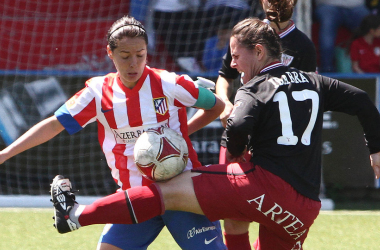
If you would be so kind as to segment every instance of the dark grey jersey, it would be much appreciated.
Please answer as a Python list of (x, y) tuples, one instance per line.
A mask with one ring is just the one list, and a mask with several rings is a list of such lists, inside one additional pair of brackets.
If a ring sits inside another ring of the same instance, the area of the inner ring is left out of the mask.
[(289, 183), (300, 193), (314, 200), (318, 200), (321, 178), (321, 139), (324, 111), (337, 111), (357, 116), (363, 128), (369, 149), (371, 153), (380, 152), (380, 116), (377, 109), (364, 91), (334, 79), (322, 76), (315, 73), (301, 71), (278, 64), (265, 68), (261, 73), (239, 89), (235, 98), (235, 107), (227, 123), (227, 148), (232, 155), (237, 156), (242, 153), (246, 145), (252, 153), (252, 162), (279, 176)]

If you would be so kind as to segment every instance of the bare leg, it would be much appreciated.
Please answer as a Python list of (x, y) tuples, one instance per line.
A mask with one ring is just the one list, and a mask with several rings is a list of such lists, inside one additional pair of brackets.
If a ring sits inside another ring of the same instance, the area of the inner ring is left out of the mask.
[(101, 198), (90, 205), (75, 206), (70, 212), (70, 217), (78, 227), (96, 224), (133, 224), (142, 222), (164, 213), (165, 210), (173, 210), (197, 213), (203, 216), (203, 212), (195, 195), (193, 184), (191, 177), (200, 174), (187, 171), (165, 183), (158, 183), (155, 185), (136, 187)]
[(226, 246), (227, 246), (229, 250), (250, 250), (252, 249), (250, 245), (249, 238), (249, 228), (250, 222), (242, 221), (238, 221), (230, 219), (224, 219), (224, 226), (225, 234), (224, 232)]
[(247, 233), (249, 229), (250, 222), (233, 220), (231, 219), (224, 219), (224, 229), (227, 234), (235, 235)]
[(122, 249), (110, 244), (106, 243), (99, 243), (97, 247), (97, 250), (122, 250)]
[(193, 182), (191, 177), (199, 175), (199, 173), (193, 173), (190, 171), (186, 171), (178, 176), (164, 183), (157, 183), (161, 190), (166, 211), (167, 210), (176, 210), (190, 212), (198, 214), (204, 215), (196, 197), (194, 190)]

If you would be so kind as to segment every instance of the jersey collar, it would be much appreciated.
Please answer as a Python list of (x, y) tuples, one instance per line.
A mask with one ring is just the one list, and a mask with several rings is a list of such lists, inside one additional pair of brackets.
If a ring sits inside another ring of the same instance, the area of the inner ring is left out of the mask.
[(277, 61), (275, 62), (274, 62), (264, 67), (260, 72), (260, 74), (268, 71), (272, 69), (277, 68), (283, 66), (284, 66), (281, 62)]
[(293, 21), (291, 19), (291, 24), (289, 25), (283, 30), (279, 33), (277, 34), (279, 35), (281, 39), (287, 35), (295, 29), (296, 27)]
[(118, 71), (117, 73), (117, 78), (116, 76), (117, 83), (122, 90), (127, 93), (138, 92), (141, 88), (147, 77), (150, 68), (147, 66), (146, 65), (142, 75), (137, 82), (135, 86), (131, 89), (127, 88), (122, 82), (120, 79), (120, 76)]

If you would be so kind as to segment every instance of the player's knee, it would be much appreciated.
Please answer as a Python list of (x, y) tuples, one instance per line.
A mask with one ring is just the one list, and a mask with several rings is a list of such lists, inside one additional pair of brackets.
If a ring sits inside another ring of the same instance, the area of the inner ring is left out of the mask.
[(250, 222), (240, 221), (233, 220), (229, 219), (225, 219), (224, 222), (224, 231), (228, 234), (236, 235), (239, 234), (243, 234), (247, 232), (248, 232)]

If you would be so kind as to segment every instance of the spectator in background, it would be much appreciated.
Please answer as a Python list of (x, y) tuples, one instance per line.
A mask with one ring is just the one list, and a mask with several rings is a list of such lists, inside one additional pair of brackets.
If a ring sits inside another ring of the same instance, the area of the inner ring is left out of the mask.
[(231, 31), (234, 25), (245, 18), (249, 16), (250, 8), (247, 1), (243, 0), (232, 1), (228, 0), (206, 0), (204, 4), (204, 17), (209, 26), (210, 27), (204, 27), (209, 30), (208, 35), (209, 36), (205, 42), (205, 44), (202, 56), (202, 64), (205, 71), (217, 73), (222, 65), (222, 61), (223, 55), (227, 53)]
[(241, 0), (196, 0), (192, 1), (170, 0), (157, 0), (152, 3), (153, 13), (153, 25), (157, 39), (163, 42), (170, 55), (183, 71), (197, 73), (205, 70), (201, 62), (206, 41), (209, 37), (217, 36), (217, 31), (220, 31), (220, 26), (229, 23), (231, 27), (239, 21), (249, 16), (253, 12), (251, 7), (256, 7), (257, 0), (253, 1)]
[(179, 0), (157, 0), (152, 4), (153, 16), (153, 25), (156, 35), (157, 40), (161, 40), (164, 44), (166, 49), (175, 62), (179, 64), (184, 71), (196, 73), (202, 71), (201, 67), (197, 62), (197, 58), (200, 57), (200, 53), (203, 48), (198, 42), (200, 34), (201, 19), (202, 13), (199, 12), (200, 4), (200, 0), (183, 1)]
[(229, 40), (231, 31), (231, 27), (222, 27), (217, 30), (217, 35), (211, 37), (207, 39), (205, 45), (202, 58), (202, 64), (206, 72), (215, 73), (221, 68), (222, 64), (222, 58), (227, 52), (229, 44)]
[(204, 5), (203, 8), (205, 18), (208, 18), (209, 23), (210, 27), (210, 31), (215, 33), (215, 30), (219, 25), (228, 23), (231, 25), (231, 29), (237, 23), (245, 18), (249, 16), (250, 11), (250, 6), (246, 0), (233, 0), (235, 1), (227, 0), (203, 0)]
[(352, 64), (352, 68), (353, 72), (358, 73), (376, 73), (380, 72), (380, 16), (376, 15), (369, 15), (363, 19), (360, 25), (360, 27), (354, 35), (352, 39), (353, 41), (350, 47), (350, 53)]
[(365, 0), (315, 0), (316, 7), (315, 12), (316, 18), (319, 23), (319, 37), (318, 41), (319, 45), (320, 65), (318, 71), (323, 72), (335, 72), (334, 51), (336, 38), (339, 27), (344, 26), (350, 30), (353, 31), (359, 27), (360, 23), (364, 17), (370, 14), (369, 10), (365, 4)]

